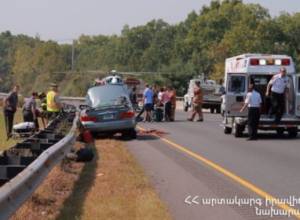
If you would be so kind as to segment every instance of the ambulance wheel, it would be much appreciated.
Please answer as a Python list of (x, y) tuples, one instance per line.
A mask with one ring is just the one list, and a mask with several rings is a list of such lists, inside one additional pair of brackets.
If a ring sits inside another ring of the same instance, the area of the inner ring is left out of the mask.
[(278, 136), (283, 136), (284, 132), (284, 128), (277, 128), (276, 131)]
[(224, 133), (227, 134), (231, 134), (232, 132), (232, 128), (230, 127), (224, 127)]
[(298, 134), (298, 130), (296, 126), (295, 128), (292, 128), (288, 129), (288, 134), (290, 138), (296, 138)]
[(242, 125), (238, 124), (235, 123), (234, 126), (234, 136), (237, 137), (242, 137), (243, 135), (243, 131), (244, 129)]

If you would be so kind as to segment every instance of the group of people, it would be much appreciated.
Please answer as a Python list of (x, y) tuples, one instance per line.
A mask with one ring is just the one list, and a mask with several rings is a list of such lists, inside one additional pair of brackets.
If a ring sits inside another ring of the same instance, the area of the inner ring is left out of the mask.
[(159, 121), (175, 121), (176, 99), (176, 91), (172, 86), (157, 88), (159, 87), (155, 86), (152, 87), (147, 84), (145, 89), (143, 93), (143, 107), (139, 114), (138, 113), (137, 119), (138, 117), (139, 119), (144, 112), (144, 121), (146, 121), (150, 122), (154, 120)]
[[(35, 125), (35, 129), (39, 131), (39, 125), (38, 118), (41, 118), (42, 123), (45, 128), (47, 121), (52, 119), (58, 115), (61, 109), (61, 103), (59, 99), (58, 88), (57, 84), (51, 84), (49, 92), (47, 94), (43, 93), (32, 92), (32, 94), (30, 98), (25, 99), (24, 104), (22, 108), (23, 120), (25, 122), (33, 122)], [(12, 90), (4, 100), (4, 107), (3, 105), (5, 123), (6, 129), (7, 139), (9, 139), (12, 135), (13, 124), (14, 120), (14, 116), (17, 110), (19, 101), (18, 97), (18, 93), (20, 88), (19, 85), (15, 85)], [(40, 106), (37, 105), (37, 99), (40, 99)]]
[[(172, 86), (158, 88), (156, 85), (152, 87), (147, 84), (145, 89), (143, 93), (143, 107), (137, 116), (138, 119), (141, 119), (141, 117), (144, 113), (143, 121), (149, 121), (147, 122), (156, 121), (175, 121), (176, 103), (176, 90)], [(188, 119), (188, 121), (193, 121), (198, 114), (198, 121), (203, 121), (202, 105), (203, 99), (203, 95), (202, 90), (200, 86), (200, 82), (196, 80), (194, 90), (193, 107), (193, 111), (191, 115)], [(135, 109), (137, 108), (138, 104), (136, 92), (136, 88), (134, 87), (131, 94), (131, 100)]]
[[(285, 96), (289, 91), (289, 80), (288, 80), (286, 68), (283, 67), (278, 74), (274, 75), (268, 83), (265, 96), (271, 98), (271, 107), (268, 114), (271, 119), (275, 114), (275, 118), (274, 120), (275, 124), (279, 124), (283, 115), (285, 106)], [(257, 140), (257, 131), (259, 123), (260, 115), (260, 111), (262, 103), (262, 98), (260, 93), (256, 89), (254, 80), (249, 83), (249, 92), (248, 92), (243, 106), (239, 112), (243, 112), (248, 106), (248, 128), (249, 136), (248, 140)]]

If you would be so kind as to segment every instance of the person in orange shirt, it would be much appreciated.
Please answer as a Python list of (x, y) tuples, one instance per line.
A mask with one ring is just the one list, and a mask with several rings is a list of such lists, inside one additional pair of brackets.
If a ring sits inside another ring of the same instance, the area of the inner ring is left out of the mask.
[(170, 121), (175, 121), (175, 117), (176, 105), (176, 91), (174, 87), (171, 87), (171, 89), (169, 93), (170, 98), (171, 102), (171, 112)]
[(196, 81), (195, 84), (194, 92), (193, 103), (193, 110), (192, 114), (190, 118), (188, 118), (189, 121), (193, 121), (197, 113), (199, 115), (199, 119), (196, 121), (203, 121), (202, 105), (203, 101), (203, 95), (202, 90), (200, 86), (200, 81)]

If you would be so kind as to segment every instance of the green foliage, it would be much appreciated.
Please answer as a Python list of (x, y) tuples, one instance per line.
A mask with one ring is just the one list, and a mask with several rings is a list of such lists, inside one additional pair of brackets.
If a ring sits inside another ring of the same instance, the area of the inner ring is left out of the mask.
[(25, 94), (33, 90), (46, 90), (50, 82), (60, 83), (62, 92), (69, 95), (84, 95), (86, 89), (97, 75), (94, 70), (105, 72), (113, 69), (129, 72), (154, 72), (158, 74), (149, 74), (144, 76), (145, 80), (151, 84), (164, 85), (173, 85), (177, 90), (177, 94), (184, 95), (188, 79), (203, 73), (208, 77), (218, 79), (223, 77), (225, 58), (244, 53), (262, 53), (287, 54), (292, 56), (296, 62), (298, 70), (300, 66), (300, 13), (290, 14), (286, 13), (274, 18), (271, 17), (266, 9), (257, 4), (245, 4), (240, 0), (227, 0), (221, 1), (213, 0), (208, 6), (204, 6), (199, 12), (192, 11), (183, 22), (171, 25), (160, 19), (151, 21), (144, 25), (134, 27), (124, 26), (121, 35), (105, 36), (101, 35), (95, 36), (89, 36), (83, 35), (74, 41), (75, 63), (75, 72), (65, 72), (71, 69), (71, 63), (72, 45), (61, 45), (50, 41), (44, 42), (37, 38), (33, 38), (23, 35), (14, 36), (9, 32), (3, 32), (0, 36), (0, 91), (7, 91), (12, 83), (18, 83), (22, 85), (22, 89)]

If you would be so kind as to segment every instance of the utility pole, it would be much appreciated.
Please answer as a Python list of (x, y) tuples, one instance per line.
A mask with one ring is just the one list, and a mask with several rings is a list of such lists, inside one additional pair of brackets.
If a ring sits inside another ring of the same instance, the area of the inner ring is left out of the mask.
[(74, 62), (75, 48), (75, 40), (73, 40), (72, 43), (72, 48), (71, 63), (71, 71), (75, 70), (74, 69)]

